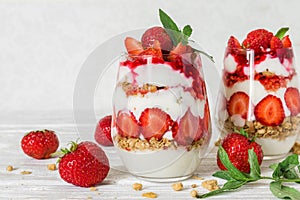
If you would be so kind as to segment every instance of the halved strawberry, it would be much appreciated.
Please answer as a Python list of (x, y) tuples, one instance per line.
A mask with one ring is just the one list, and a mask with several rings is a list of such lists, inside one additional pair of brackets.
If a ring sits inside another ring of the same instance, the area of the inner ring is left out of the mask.
[(122, 136), (123, 137), (138, 138), (139, 136), (139, 128), (138, 123), (133, 114), (133, 113), (124, 112), (120, 111), (117, 116), (116, 122), (116, 126), (118, 131), (118, 134)]
[(164, 28), (162, 27), (155, 26), (146, 30), (141, 39), (143, 47), (146, 48), (148, 48), (154, 46), (154, 41), (158, 40), (160, 42), (162, 50), (166, 51), (170, 51), (171, 50), (173, 46), (172, 41), (170, 37)]
[(256, 118), (256, 120), (260, 122), (262, 124), (268, 126), (276, 126), (280, 125), (283, 121), (285, 117), (284, 110), (281, 100), (277, 97), (269, 94), (265, 97), (255, 106), (254, 110), (254, 114)]
[(242, 118), (246, 119), (247, 117), (249, 105), (249, 96), (245, 93), (240, 91), (238, 92), (237, 92), (232, 95), (227, 103), (227, 110), (230, 116), (237, 114), (241, 115)]
[(228, 39), (227, 45), (229, 48), (236, 49), (240, 49), (241, 48), (241, 44), (240, 43), (234, 36), (230, 36), (229, 41)]
[(142, 43), (139, 41), (131, 37), (126, 37), (124, 42), (128, 53), (131, 55), (136, 55), (140, 54), (144, 50), (142, 46)]
[(291, 112), (291, 116), (296, 116), (299, 112), (300, 114), (300, 96), (299, 91), (298, 89), (293, 87), (288, 87), (284, 95), (284, 98), (287, 106)]
[(274, 50), (275, 49), (279, 49), (283, 47), (282, 41), (277, 37), (275, 36), (273, 36), (270, 41), (270, 48)]
[(170, 116), (165, 112), (158, 108), (146, 108), (141, 114), (139, 121), (140, 121), (141, 128), (141, 132), (145, 139), (149, 140), (153, 137), (154, 137), (159, 140), (163, 137), (163, 136), (169, 129), (172, 124), (172, 120)]
[(172, 49), (168, 57), (169, 60), (173, 62), (175, 62), (177, 57), (183, 55), (187, 53), (192, 53), (192, 49), (191, 46), (187, 45), (183, 45), (181, 42), (177, 44), (177, 46)]
[(291, 39), (290, 41), (289, 35), (287, 35), (283, 37), (282, 40), (283, 47), (288, 48), (292, 46)]
[(191, 109), (188, 109), (185, 114), (180, 120), (178, 124), (177, 121), (172, 128), (172, 135), (174, 139), (179, 145), (183, 145), (184, 146), (192, 144), (192, 142), (196, 140), (201, 138), (203, 133), (203, 130), (201, 126), (201, 121), (200, 117), (198, 117), (194, 116), (190, 110)]

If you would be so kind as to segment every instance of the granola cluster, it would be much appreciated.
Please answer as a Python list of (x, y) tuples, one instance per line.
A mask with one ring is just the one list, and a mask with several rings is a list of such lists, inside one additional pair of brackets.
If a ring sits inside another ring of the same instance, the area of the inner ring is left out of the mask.
[(246, 121), (245, 125), (242, 127), (238, 127), (234, 125), (232, 121), (228, 118), (225, 122), (224, 125), (224, 129), (222, 133), (224, 135), (235, 130), (236, 129), (240, 130), (242, 128), (248, 133), (250, 137), (264, 138), (268, 138), (282, 140), (290, 136), (297, 134), (300, 128), (300, 116), (298, 115), (299, 116), (294, 116), (286, 117), (280, 126), (266, 126), (257, 121)]
[[(155, 151), (153, 150), (173, 149), (177, 149), (178, 146), (174, 140), (166, 139), (168, 138), (162, 138), (161, 140), (157, 140), (154, 136), (149, 140), (137, 138), (133, 138), (121, 137), (121, 136), (117, 134), (114, 138), (120, 148), (129, 151), (143, 151), (148, 150)], [(199, 148), (204, 144), (205, 138), (201, 138), (200, 140), (194, 142), (188, 146), (187, 145), (187, 150), (191, 150), (193, 148)]]
[(158, 91), (159, 90), (163, 89), (167, 89), (167, 87), (163, 86), (160, 87), (152, 84), (146, 83), (141, 86), (136, 85), (125, 81), (118, 84), (120, 85), (125, 92), (127, 96), (136, 95), (138, 94), (143, 95), (147, 94), (148, 92), (153, 93)]

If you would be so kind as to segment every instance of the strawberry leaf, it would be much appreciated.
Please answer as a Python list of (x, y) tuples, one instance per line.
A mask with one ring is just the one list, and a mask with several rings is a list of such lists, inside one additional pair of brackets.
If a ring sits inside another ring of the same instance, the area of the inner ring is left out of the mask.
[(289, 29), (288, 27), (283, 27), (285, 28), (281, 28), (280, 31), (279, 29), (275, 35), (277, 37), (281, 40), (285, 35), (286, 33)]
[(279, 197), (277, 198), (285, 199), (298, 200), (300, 195), (300, 192), (295, 189), (294, 188), (282, 185), (281, 181), (272, 181), (270, 184), (270, 189), (274, 196)]

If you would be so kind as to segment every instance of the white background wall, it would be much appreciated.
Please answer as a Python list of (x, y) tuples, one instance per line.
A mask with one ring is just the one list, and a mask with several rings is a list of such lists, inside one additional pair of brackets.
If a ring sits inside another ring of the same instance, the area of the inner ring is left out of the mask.
[(190, 24), (194, 30), (192, 37), (214, 56), (218, 70), (222, 69), (222, 59), (225, 46), (230, 35), (234, 35), (242, 41), (246, 33), (256, 28), (265, 28), (275, 33), (280, 27), (286, 26), (290, 27), (289, 33), (296, 51), (296, 61), (300, 67), (300, 0), (290, 0), (286, 1), (278, 0), (184, 0), (155, 1), (151, 0), (28, 0), (0, 0), (0, 112), (26, 110), (44, 111), (71, 110), (73, 106), (73, 91), (77, 76), (84, 61), (95, 48), (109, 38), (126, 31), (152, 26), (160, 24), (158, 16), (158, 8), (162, 8), (180, 25)]

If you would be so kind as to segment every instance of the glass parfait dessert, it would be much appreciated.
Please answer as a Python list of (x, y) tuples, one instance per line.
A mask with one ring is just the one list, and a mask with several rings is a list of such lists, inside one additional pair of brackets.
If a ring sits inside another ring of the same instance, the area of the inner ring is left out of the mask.
[(283, 28), (278, 31), (276, 35), (264, 29), (259, 29), (249, 32), (242, 44), (233, 36), (229, 37), (224, 59), (224, 68), (222, 74), (222, 82), (218, 99), (216, 114), (219, 128), (223, 136), (237, 129), (243, 129), (247, 131), (250, 136), (256, 138), (257, 143), (261, 144), (266, 159), (281, 157), (289, 152), (295, 141), (300, 127), (300, 100), (298, 80), (298, 75), (295, 69), (294, 57), (292, 45), (288, 35), (284, 36), (289, 28)]
[[(190, 177), (198, 167), (201, 159), (206, 152), (211, 136), (211, 129), (209, 108), (202, 68), (201, 57), (187, 39), (189, 35), (186, 31), (170, 30), (166, 28), (156, 26), (146, 30), (140, 41), (131, 37), (125, 38), (125, 46), (127, 51), (121, 58), (113, 100), (112, 138), (118, 153), (125, 166), (130, 173), (145, 179), (159, 182), (180, 180)], [(160, 9), (161, 22), (171, 23), (164, 21), (166, 14)]]

